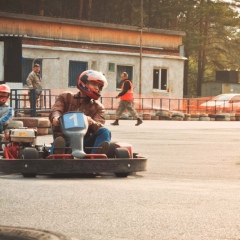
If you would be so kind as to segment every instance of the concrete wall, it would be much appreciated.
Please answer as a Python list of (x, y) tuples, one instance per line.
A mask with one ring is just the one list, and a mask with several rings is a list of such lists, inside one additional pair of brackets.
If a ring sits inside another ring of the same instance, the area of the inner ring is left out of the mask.
[(202, 83), (202, 96), (215, 96), (220, 94), (229, 93), (240, 93), (240, 84), (232, 83), (213, 82), (212, 82), (204, 82), (206, 83)]
[[(92, 68), (93, 62), (96, 62), (94, 69), (103, 72), (106, 76), (109, 82), (109, 86), (102, 95), (115, 96), (117, 91), (116, 86), (116, 76), (117, 72), (108, 72), (108, 62), (115, 63), (115, 65), (131, 66), (133, 69), (133, 78), (132, 78), (135, 94), (141, 93), (141, 97), (162, 97), (183, 98), (183, 74), (185, 57), (179, 54), (179, 48), (182, 44), (182, 38), (185, 34), (184, 32), (158, 29), (143, 28), (141, 33), (139, 27), (112, 24), (68, 19), (62, 19), (51, 17), (35, 16), (11, 13), (5, 13), (0, 11), (0, 36), (15, 36), (21, 38), (22, 42), (22, 56), (25, 58), (43, 58), (42, 63), (42, 67), (43, 87), (53, 89), (56, 93), (64, 90), (68, 90), (69, 61), (83, 61), (88, 62), (88, 68)], [(153, 90), (153, 69), (159, 69), (162, 68), (167, 69), (168, 77), (167, 90)], [(140, 50), (142, 55), (141, 80), (140, 79)], [(77, 91), (77, 88), (72, 88), (71, 91)], [(59, 58), (59, 60), (55, 59), (45, 59), (48, 58)]]

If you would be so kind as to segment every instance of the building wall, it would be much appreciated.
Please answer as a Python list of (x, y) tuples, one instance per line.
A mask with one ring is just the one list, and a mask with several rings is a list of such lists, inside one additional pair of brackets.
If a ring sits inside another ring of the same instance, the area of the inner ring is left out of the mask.
[[(143, 29), (141, 35), (139, 27), (127, 26), (112, 24), (90, 22), (77, 20), (63, 19), (47, 17), (32, 16), (20, 14), (0, 12), (0, 36), (9, 36), (22, 38), (22, 58), (42, 58), (42, 67), (43, 87), (53, 89), (60, 92), (64, 90), (69, 90), (68, 86), (69, 61), (84, 61), (88, 62), (88, 68), (92, 68), (92, 63), (97, 62), (93, 69), (104, 72), (110, 84), (103, 94), (110, 96), (115, 96), (117, 91), (116, 86), (116, 72), (108, 72), (108, 62), (118, 65), (133, 66), (133, 78), (134, 94), (141, 94), (143, 98), (145, 96), (183, 98), (183, 71), (185, 58), (179, 54), (179, 48), (182, 44), (183, 32), (159, 29)], [(153, 68), (167, 68), (168, 80), (167, 90), (153, 90)], [(141, 75), (141, 81), (140, 78), (140, 51), (142, 56)], [(60, 58), (58, 59), (45, 59), (47, 58)], [(70, 90), (77, 91), (76, 88)], [(142, 45), (140, 45), (142, 38)]]
[(236, 83), (231, 83), (213, 82), (204, 82), (206, 83), (202, 83), (202, 96), (215, 96), (220, 94), (231, 93), (240, 93), (240, 84)]
[[(116, 86), (116, 72), (108, 72), (108, 63), (110, 62), (116, 65), (125, 65), (133, 67), (133, 78), (132, 80), (134, 88), (134, 93), (138, 95), (139, 89), (139, 84), (140, 54), (135, 54), (104, 51), (96, 51), (84, 49), (58, 47), (54, 47), (27, 45), (23, 45), (23, 58), (43, 58), (47, 57), (52, 58), (60, 58), (58, 59), (42, 59), (42, 71), (43, 87), (52, 89), (62, 89), (75, 91), (75, 89), (68, 88), (68, 74), (69, 61), (87, 61), (90, 69), (92, 65), (92, 62), (96, 62), (96, 70), (102, 71), (106, 76), (109, 82), (108, 88), (105, 90), (105, 94), (115, 96), (117, 91)], [(142, 94), (146, 96), (168, 96), (178, 98), (182, 98), (183, 92), (183, 68), (184, 60), (179, 58), (169, 56), (165, 57), (157, 55), (143, 54), (142, 59)], [(168, 69), (168, 91), (161, 91), (153, 92), (152, 81), (153, 83), (153, 68), (161, 68), (163, 67)]]

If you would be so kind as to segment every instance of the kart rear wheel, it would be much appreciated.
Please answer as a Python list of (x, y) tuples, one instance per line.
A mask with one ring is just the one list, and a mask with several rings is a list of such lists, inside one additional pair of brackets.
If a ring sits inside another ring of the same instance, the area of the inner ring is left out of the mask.
[[(129, 151), (125, 148), (116, 148), (115, 150), (116, 154), (116, 158), (130, 158), (130, 156)], [(127, 177), (130, 173), (131, 172), (117, 172), (115, 173), (114, 173), (116, 177), (123, 178)]]
[(116, 147), (115, 142), (110, 142), (109, 149), (107, 155), (108, 158), (115, 158), (116, 156)]
[(38, 151), (34, 148), (30, 148), (28, 147), (24, 149), (22, 153), (22, 159), (38, 159)]
[[(29, 148), (31, 147), (23, 149), (22, 155), (22, 159), (33, 159), (31, 160), (37, 159), (39, 158), (38, 151), (34, 148)], [(24, 172), (26, 173), (22, 173), (23, 177), (28, 178), (35, 178), (37, 174), (33, 172)]]
[(36, 178), (36, 175), (38, 174), (34, 173), (22, 173), (22, 176), (25, 178)]
[(120, 178), (124, 178), (127, 177), (130, 173), (121, 172), (119, 173), (115, 173), (115, 176)]
[(128, 149), (124, 148), (116, 148), (115, 150), (116, 154), (116, 158), (130, 158), (130, 155)]

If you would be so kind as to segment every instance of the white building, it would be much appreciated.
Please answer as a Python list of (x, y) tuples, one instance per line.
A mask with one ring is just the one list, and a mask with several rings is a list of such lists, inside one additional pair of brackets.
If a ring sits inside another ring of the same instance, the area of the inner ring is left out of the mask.
[[(106, 76), (109, 82), (108, 88), (104, 91), (103, 96), (115, 96), (120, 87), (120, 75), (122, 71), (127, 71), (134, 87), (134, 93), (137, 95), (152, 97), (158, 97), (183, 98), (183, 76), (184, 60), (182, 42), (183, 32), (157, 29), (143, 29), (142, 31), (136, 27), (111, 24), (45, 17), (0, 12), (0, 18), (1, 22), (0, 31), (0, 53), (6, 56), (10, 51), (10, 56), (13, 55), (16, 62), (21, 62), (21, 76), (17, 77), (12, 77), (11, 63), (7, 65), (5, 61), (0, 61), (1, 67), (4, 73), (0, 80), (7, 83), (14, 88), (24, 88), (26, 77), (30, 71), (34, 58), (41, 66), (41, 71), (43, 82), (43, 88), (52, 89), (52, 92), (57, 94), (65, 90), (77, 91), (75, 87), (77, 78), (81, 72), (87, 69), (91, 69), (102, 71)], [(21, 48), (21, 57), (18, 53), (14, 56), (14, 51), (7, 48), (9, 39), (17, 39), (18, 46), (20, 38)]]

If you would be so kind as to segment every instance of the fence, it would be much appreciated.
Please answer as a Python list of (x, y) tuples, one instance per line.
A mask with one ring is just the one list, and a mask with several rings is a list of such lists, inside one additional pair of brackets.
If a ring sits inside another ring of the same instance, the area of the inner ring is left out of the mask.
[(28, 90), (30, 89), (11, 89), (10, 98), (10, 106), (13, 107), (14, 111), (14, 115), (16, 116), (17, 112), (24, 112), (30, 114), (31, 117), (36, 117), (38, 112), (47, 112), (51, 109), (52, 103), (52, 98), (54, 98), (55, 97), (51, 95), (51, 90), (49, 89), (44, 89), (40, 90), (34, 89)]
[[(137, 111), (142, 113), (147, 112), (156, 112), (161, 110), (178, 111), (189, 114), (194, 113), (204, 113), (213, 114), (221, 112), (232, 112), (240, 110), (240, 104), (239, 107), (235, 104), (227, 101), (217, 101), (211, 106), (207, 106), (206, 101), (210, 99), (210, 97), (206, 98), (185, 98), (181, 99), (161, 98), (135, 98), (134, 102), (134, 106)], [(38, 90), (32, 89), (29, 94), (29, 89), (11, 89), (10, 100), (10, 106), (14, 107), (15, 117), (17, 112), (22, 112), (30, 114), (31, 117), (36, 117), (38, 113), (49, 112), (54, 101), (55, 103), (56, 95), (52, 95), (50, 89), (46, 89)], [(106, 110), (116, 110), (120, 99), (116, 99), (113, 97), (101, 97), (100, 100), (105, 107)], [(39, 91), (41, 91), (41, 94), (39, 98), (36, 96), (39, 95)]]
[[(137, 111), (156, 111), (161, 109), (174, 110), (183, 111), (187, 111), (186, 104), (187, 106), (187, 100), (183, 99), (178, 99), (160, 98), (135, 98), (134, 101), (134, 106)], [(112, 110), (117, 108), (119, 100), (112, 97), (103, 97), (102, 96), (101, 101), (107, 110)]]

